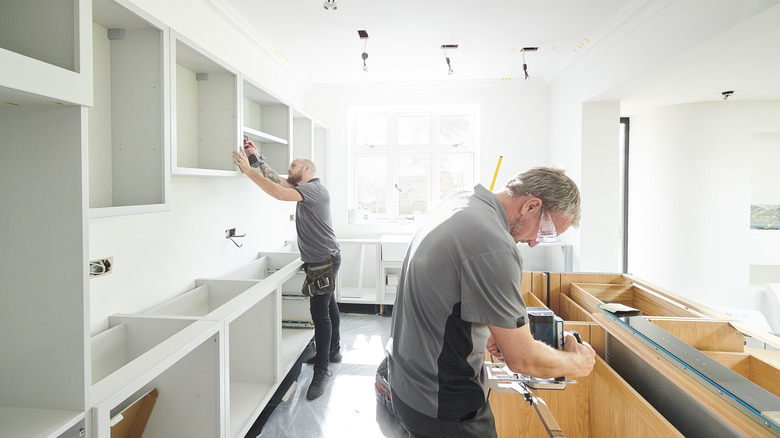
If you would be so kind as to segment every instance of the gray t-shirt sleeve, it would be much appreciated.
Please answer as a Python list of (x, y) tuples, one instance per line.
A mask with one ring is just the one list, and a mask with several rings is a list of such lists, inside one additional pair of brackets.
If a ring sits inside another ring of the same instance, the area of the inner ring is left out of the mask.
[(521, 294), (522, 262), (515, 251), (510, 250), (479, 253), (462, 261), (461, 278), (461, 314), (463, 319), (469, 322), (487, 324), (510, 329), (519, 327), (525, 324), (527, 320), (526, 308)]

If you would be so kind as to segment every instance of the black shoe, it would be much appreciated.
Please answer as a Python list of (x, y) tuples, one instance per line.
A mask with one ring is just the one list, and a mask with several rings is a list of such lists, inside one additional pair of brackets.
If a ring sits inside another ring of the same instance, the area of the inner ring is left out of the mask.
[[(331, 363), (337, 363), (342, 361), (342, 356), (340, 352), (336, 352), (336, 353), (331, 355), (329, 359), (330, 364)], [(306, 360), (307, 365), (308, 364), (312, 364), (311, 365), (315, 364), (316, 355), (315, 355)]]
[(312, 380), (307, 392), (307, 400), (313, 400), (317, 398), (322, 395), (328, 382), (331, 375), (331, 372), (327, 370), (315, 370)]

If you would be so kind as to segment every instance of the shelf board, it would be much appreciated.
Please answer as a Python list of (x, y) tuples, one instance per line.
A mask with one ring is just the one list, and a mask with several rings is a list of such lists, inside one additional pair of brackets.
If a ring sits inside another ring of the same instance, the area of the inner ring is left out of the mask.
[(249, 427), (253, 424), (256, 416), (273, 393), (274, 386), (270, 383), (240, 382), (230, 381), (230, 430), (229, 436), (244, 436)]
[[(339, 296), (339, 302), (350, 303), (373, 304), (377, 304), (377, 291), (372, 288), (342, 287)], [(350, 295), (360, 295), (358, 296), (345, 296), (342, 294), (346, 291)]]
[(280, 364), (282, 368), (282, 375), (286, 375), (289, 370), (297, 358), (302, 354), (306, 347), (314, 336), (314, 328), (282, 328), (282, 347)]
[(173, 175), (201, 176), (229, 176), (229, 177), (241, 175), (241, 172), (237, 170), (232, 171), (226, 170), (207, 169), (197, 168), (192, 168), (176, 167), (172, 172)]
[(2, 427), (0, 431), (0, 438), (25, 437), (57, 437), (85, 418), (85, 412), (62, 410), (40, 409), (0, 406), (0, 423)]
[(94, 218), (118, 216), (126, 215), (141, 214), (167, 211), (170, 209), (167, 203), (161, 204), (132, 205), (128, 206), (100, 207), (93, 207), (89, 208), (89, 217)]
[(266, 144), (271, 143), (276, 144), (287, 145), (288, 141), (282, 138), (265, 133), (249, 127), (244, 127), (243, 130), (244, 133), (252, 138), (252, 140), (262, 144)]

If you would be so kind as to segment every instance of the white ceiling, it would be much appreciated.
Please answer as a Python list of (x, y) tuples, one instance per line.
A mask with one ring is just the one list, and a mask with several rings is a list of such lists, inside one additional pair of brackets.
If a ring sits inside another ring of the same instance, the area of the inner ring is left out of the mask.
[[(569, 67), (585, 60), (594, 46), (600, 49), (621, 43), (614, 30), (632, 21), (654, 19), (634, 15), (638, 9), (650, 7), (686, 11), (683, 28), (695, 34), (699, 28), (716, 25), (734, 10), (745, 15), (734, 22), (766, 9), (772, 9), (772, 18), (780, 16), (776, 0), (719, 0), (709, 1), (687, 0), (569, 0), (547, 1), (521, 0), (337, 0), (338, 10), (325, 10), (322, 0), (215, 0), (255, 31), (255, 34), (304, 85), (409, 81), (501, 81), (524, 82), (522, 47), (539, 47), (537, 52), (526, 52), (525, 57), (531, 82), (549, 82)], [(763, 19), (740, 25), (722, 24), (726, 31), (691, 48), (675, 47), (675, 42), (663, 41), (663, 28), (656, 41), (660, 47), (635, 47), (635, 57), (655, 50), (655, 57), (666, 60), (597, 97), (621, 100), (627, 111), (645, 106), (720, 99), (720, 91), (736, 90), (732, 99), (780, 99), (780, 48), (780, 26), (777, 19)], [(440, 47), (446, 44), (458, 44), (458, 49), (447, 51), (454, 73), (448, 76), (445, 53)], [(366, 47), (368, 72), (364, 72), (361, 55)], [(370, 38), (361, 41), (357, 30), (366, 30)]]
[[(267, 41), (270, 47), (306, 84), (355, 82), (453, 80), (524, 80), (522, 47), (538, 47), (538, 51), (525, 53), (529, 75), (536, 79), (547, 77), (582, 52), (614, 21), (622, 18), (622, 11), (637, 0), (570, 0), (548, 1), (512, 0), (337, 0), (338, 10), (325, 10), (322, 0), (223, 0)], [(454, 74), (449, 76), (444, 52), (441, 45), (458, 44), (457, 49), (447, 51)], [(368, 72), (363, 71), (362, 54), (366, 50)], [(368, 40), (361, 40), (357, 30), (367, 30)]]

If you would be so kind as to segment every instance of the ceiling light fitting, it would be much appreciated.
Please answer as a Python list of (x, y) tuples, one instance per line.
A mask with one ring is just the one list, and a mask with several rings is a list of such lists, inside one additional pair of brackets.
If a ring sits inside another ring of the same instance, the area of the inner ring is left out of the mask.
[(725, 91), (721, 93), (723, 97), (722, 97), (724, 101), (726, 100), (734, 94), (734, 91)]
[(338, 6), (335, 0), (326, 0), (323, 5), (324, 9), (329, 10), (335, 10), (339, 7)]
[(448, 55), (447, 54), (447, 50), (452, 49), (457, 49), (459, 45), (455, 44), (456, 45), (449, 44), (451, 45), (442, 45), (441, 48), (443, 50), (448, 68), (448, 75), (452, 75), (455, 73), (452, 69), (450, 59)]
[(538, 50), (538, 47), (524, 47), (521, 51), (523, 63), (523, 69), (526, 81), (530, 81), (530, 78), (528, 73), (527, 66), (525, 58), (525, 53), (528, 52), (534, 52)]
[(364, 47), (363, 52), (361, 56), (363, 61), (363, 71), (367, 73), (368, 72), (368, 68), (366, 64), (366, 60), (368, 56), (366, 49), (368, 37), (367, 31), (365, 30), (358, 30), (359, 37), (364, 41)]

